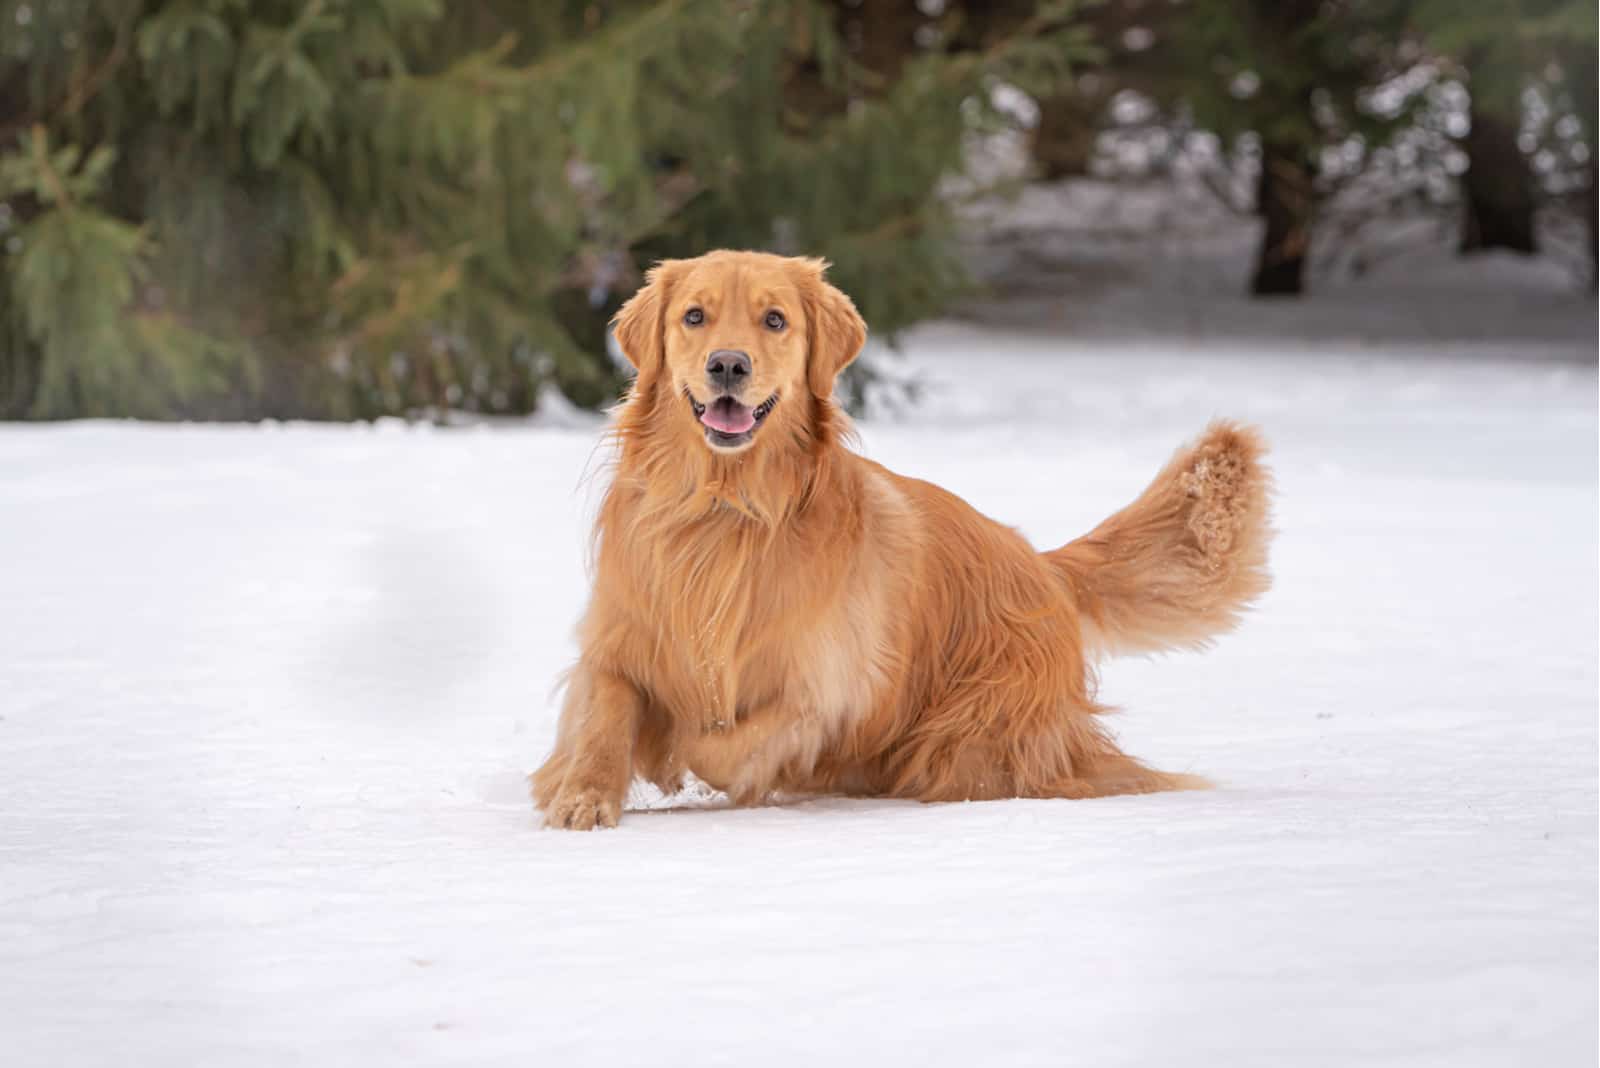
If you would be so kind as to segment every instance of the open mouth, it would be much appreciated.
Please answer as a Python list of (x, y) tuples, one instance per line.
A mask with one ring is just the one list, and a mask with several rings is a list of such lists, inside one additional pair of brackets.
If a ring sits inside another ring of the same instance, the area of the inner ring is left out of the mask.
[(707, 404), (701, 404), (686, 388), (685, 395), (695, 416), (703, 426), (707, 439), (712, 445), (723, 448), (734, 448), (749, 443), (755, 431), (770, 413), (778, 401), (780, 395), (775, 393), (760, 405), (752, 407), (743, 404), (728, 395), (721, 396)]

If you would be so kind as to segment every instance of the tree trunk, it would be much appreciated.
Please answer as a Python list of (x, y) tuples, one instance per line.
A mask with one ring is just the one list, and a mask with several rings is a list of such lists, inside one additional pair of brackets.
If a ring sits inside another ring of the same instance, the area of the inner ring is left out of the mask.
[(1587, 229), (1587, 246), (1590, 258), (1590, 288), (1600, 288), (1600, 217), (1600, 166), (1600, 157), (1597, 153), (1596, 135), (1600, 125), (1597, 103), (1600, 97), (1596, 82), (1600, 82), (1600, 63), (1594, 48), (1575, 43), (1564, 51), (1562, 63), (1572, 90), (1577, 115), (1583, 125), (1583, 131), (1591, 152), (1586, 167), (1587, 187), (1578, 193), (1583, 199), (1582, 213)]
[(867, 3), (832, 0), (832, 16), (843, 44), (856, 65), (866, 72), (867, 77), (843, 92), (839, 86), (824, 83), (821, 65), (813, 55), (815, 48), (811, 30), (804, 19), (796, 19), (793, 30), (797, 36), (795, 54), (807, 57), (786, 72), (784, 86), (784, 120), (791, 133), (804, 133), (815, 120), (843, 113), (849, 105), (851, 92), (877, 96), (896, 83), (906, 62), (926, 50), (917, 40), (917, 30), (933, 23), (914, 3)]
[(1049, 181), (1086, 175), (1096, 146), (1098, 112), (1102, 101), (1088, 99), (1082, 94), (1073, 92), (1039, 99), (1039, 121), (1031, 136), (1031, 154), (1041, 177)]
[(1316, 207), (1313, 171), (1305, 153), (1296, 147), (1266, 142), (1263, 146), (1262, 168), (1258, 182), (1257, 212), (1263, 218), (1265, 225), (1251, 287), (1252, 296), (1300, 295), (1304, 290), (1304, 272)]
[(1517, 116), (1501, 114), (1481, 107), (1474, 100), (1471, 113), (1471, 128), (1462, 145), (1470, 160), (1462, 181), (1464, 213), (1459, 249), (1463, 254), (1501, 248), (1528, 255), (1537, 251), (1534, 223), (1535, 197), (1529, 163), (1517, 145)]
[(1587, 166), (1588, 181), (1587, 188), (1582, 194), (1585, 198), (1584, 216), (1587, 228), (1590, 274), (1589, 281), (1591, 289), (1600, 290), (1600, 166), (1591, 139), (1591, 153)]
[(878, 3), (862, 3), (848, 12), (844, 24), (845, 45), (855, 51), (855, 58), (863, 67), (877, 75), (885, 87), (897, 83), (906, 62), (927, 50), (917, 39), (917, 31), (931, 23), (914, 3)]

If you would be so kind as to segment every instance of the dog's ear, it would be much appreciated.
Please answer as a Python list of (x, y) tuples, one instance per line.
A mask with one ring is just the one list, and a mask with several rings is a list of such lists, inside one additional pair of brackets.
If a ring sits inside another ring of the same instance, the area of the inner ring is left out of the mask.
[(641, 380), (654, 375), (664, 363), (664, 314), (672, 284), (678, 276), (685, 261), (666, 260), (658, 263), (646, 273), (645, 283), (618, 311), (612, 321), (615, 338), (622, 352), (638, 371)]
[(856, 358), (866, 338), (866, 324), (848, 296), (825, 280), (827, 261), (820, 260), (803, 260), (807, 277), (802, 290), (805, 296), (810, 348), (808, 355), (808, 387), (819, 399), (831, 396), (835, 377)]

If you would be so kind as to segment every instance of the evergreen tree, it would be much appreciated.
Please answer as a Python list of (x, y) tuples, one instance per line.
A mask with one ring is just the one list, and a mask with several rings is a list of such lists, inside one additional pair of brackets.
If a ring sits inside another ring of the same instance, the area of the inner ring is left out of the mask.
[(1540, 91), (1556, 112), (1575, 116), (1584, 147), (1578, 164), (1585, 177), (1575, 190), (1583, 198), (1592, 258), (1595, 245), (1594, 204), (1595, 73), (1597, 38), (1595, 5), (1585, 0), (1487, 0), (1469, 5), (1437, 0), (1422, 0), (1415, 17), (1435, 49), (1459, 62), (1471, 91), (1471, 122), (1461, 144), (1471, 163), (1463, 181), (1462, 251), (1501, 248), (1528, 253), (1536, 251), (1535, 211), (1541, 197), (1524, 142), (1531, 135), (1537, 152), (1542, 138), (1525, 130), (1525, 93)]
[(1249, 133), (1260, 147), (1256, 208), (1265, 225), (1250, 288), (1255, 296), (1292, 295), (1303, 292), (1305, 269), (1318, 210), (1328, 190), (1322, 166), (1327, 150), (1354, 140), (1369, 145), (1381, 141), (1404, 117), (1378, 114), (1367, 106), (1366, 95), (1396, 68), (1411, 3), (1400, 0), (1193, 0), (1174, 36), (1184, 77), (1178, 89), (1193, 112), (1197, 125), (1232, 140)]
[(1036, 3), (1013, 34), (974, 51), (926, 42), (883, 77), (839, 33), (845, 7), (825, 0), (495, 0), (459, 5), (424, 0), (0, 0), (0, 413), (16, 416), (355, 417), (426, 409), (528, 412), (547, 382), (590, 406), (615, 396), (621, 384), (604, 351), (604, 323), (652, 259), (729, 244), (826, 255), (880, 335), (934, 312), (964, 282), (940, 186), (962, 167), (964, 140), (976, 124), (999, 120), (987, 100), (995, 78), (1046, 89), (1070, 53), (1068, 6)]
[(1083, 68), (1062, 86), (1062, 90), (1039, 99), (1039, 120), (1032, 139), (1032, 157), (1042, 178), (1053, 179), (1090, 174), (1099, 147), (1098, 139), (1111, 103), (1117, 94), (1132, 91), (1171, 110), (1181, 98), (1183, 81), (1180, 63), (1189, 58), (1175, 44), (1176, 34), (1186, 13), (1180, 5), (1143, 0), (1102, 0), (1084, 10), (1079, 23), (1099, 51), (1101, 61)]

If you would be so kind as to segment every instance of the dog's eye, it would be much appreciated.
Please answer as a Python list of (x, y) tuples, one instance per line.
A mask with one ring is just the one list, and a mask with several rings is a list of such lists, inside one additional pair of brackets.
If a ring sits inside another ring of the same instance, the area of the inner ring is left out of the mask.
[(764, 322), (766, 327), (775, 331), (782, 330), (786, 324), (786, 320), (783, 314), (778, 311), (774, 310), (768, 312), (765, 317)]
[(685, 312), (683, 322), (690, 327), (702, 325), (706, 316), (701, 308), (691, 308)]

